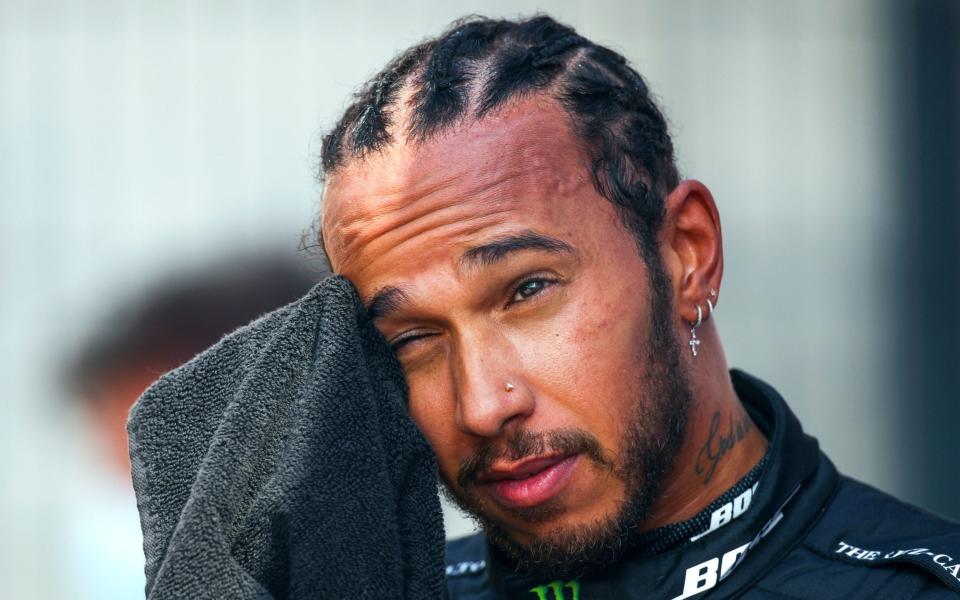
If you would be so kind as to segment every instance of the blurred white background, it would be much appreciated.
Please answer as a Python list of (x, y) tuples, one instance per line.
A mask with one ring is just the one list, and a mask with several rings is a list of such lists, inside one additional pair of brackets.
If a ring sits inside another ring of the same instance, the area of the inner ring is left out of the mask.
[[(134, 506), (122, 473), (109, 469), (89, 419), (59, 375), (90, 338), (108, 330), (117, 307), (141, 300), (151, 285), (184, 272), (279, 248), (293, 253), (315, 213), (320, 192), (314, 178), (320, 135), (339, 115), (352, 91), (401, 49), (468, 13), (513, 17), (543, 10), (626, 55), (656, 91), (671, 122), (682, 172), (708, 184), (718, 201), (725, 232), (726, 275), (717, 316), (730, 362), (775, 384), (842, 471), (917, 502), (925, 501), (909, 484), (910, 466), (890, 440), (921, 434), (898, 429), (898, 394), (891, 359), (890, 245), (898, 213), (894, 115), (894, 34), (889, 6), (863, 0), (708, 2), (675, 1), (441, 2), (404, 3), (288, 1), (0, 1), (0, 382), (0, 572), (5, 598), (133, 598), (142, 593), (142, 564)], [(448, 534), (467, 532), (470, 525), (452, 517)]]

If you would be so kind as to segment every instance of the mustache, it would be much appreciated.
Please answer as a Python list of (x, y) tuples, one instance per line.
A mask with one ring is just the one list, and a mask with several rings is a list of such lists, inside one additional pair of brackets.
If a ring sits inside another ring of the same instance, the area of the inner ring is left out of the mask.
[(501, 443), (491, 442), (484, 444), (474, 456), (461, 462), (457, 472), (456, 480), (461, 489), (467, 490), (475, 486), (476, 478), (483, 472), (490, 469), (496, 461), (506, 458), (512, 461), (519, 461), (525, 458), (546, 455), (566, 455), (583, 454), (598, 465), (607, 469), (613, 469), (613, 461), (604, 454), (599, 442), (594, 436), (583, 430), (575, 428), (565, 428), (544, 432), (531, 432), (520, 429), (515, 430)]

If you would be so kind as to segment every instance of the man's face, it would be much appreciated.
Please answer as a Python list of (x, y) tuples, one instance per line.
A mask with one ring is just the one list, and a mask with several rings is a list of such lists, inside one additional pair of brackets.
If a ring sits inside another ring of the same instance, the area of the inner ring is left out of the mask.
[(596, 192), (566, 115), (550, 101), (531, 98), (479, 122), (469, 123), (416, 147), (397, 144), (346, 166), (329, 179), (325, 192), (324, 239), (334, 271), (352, 280), (403, 366), (409, 386), (410, 414), (436, 453), (442, 479), (460, 504), (478, 516), (493, 540), (516, 556), (567, 568), (584, 557), (555, 557), (564, 547), (604, 544), (645, 514), (679, 444), (688, 394), (679, 372), (668, 289), (661, 289), (660, 302), (651, 302), (650, 270), (640, 256), (634, 236), (623, 227), (611, 203)]

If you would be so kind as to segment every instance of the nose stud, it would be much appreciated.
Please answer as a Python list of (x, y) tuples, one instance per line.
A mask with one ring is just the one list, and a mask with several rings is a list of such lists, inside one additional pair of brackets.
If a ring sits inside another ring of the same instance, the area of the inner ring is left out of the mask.
[(508, 392), (512, 392), (514, 389), (514, 385), (511, 383), (507, 382), (504, 387), (505, 391)]

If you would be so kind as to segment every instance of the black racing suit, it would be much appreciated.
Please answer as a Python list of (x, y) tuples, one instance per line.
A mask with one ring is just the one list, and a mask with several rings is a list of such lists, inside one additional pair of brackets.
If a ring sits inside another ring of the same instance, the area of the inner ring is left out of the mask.
[(669, 550), (653, 555), (629, 555), (603, 574), (584, 579), (537, 581), (515, 572), (507, 561), (487, 545), (482, 533), (447, 543), (448, 586), (452, 600), (474, 600), (502, 598), (533, 600), (661, 599), (670, 600), (741, 597), (750, 598), (954, 598), (960, 596), (960, 527), (898, 500), (871, 487), (839, 474), (832, 463), (819, 449), (817, 441), (806, 434), (779, 394), (770, 385), (735, 369), (730, 372), (736, 392), (753, 419), (769, 439), (769, 448), (758, 482), (712, 512), (707, 529)]

